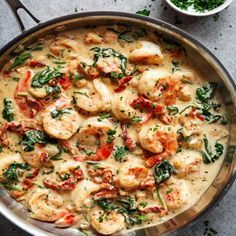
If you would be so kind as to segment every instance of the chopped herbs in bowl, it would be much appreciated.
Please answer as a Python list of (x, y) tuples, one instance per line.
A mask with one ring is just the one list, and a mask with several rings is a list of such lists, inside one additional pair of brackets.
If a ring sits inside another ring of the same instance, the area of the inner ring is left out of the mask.
[(197, 16), (205, 16), (215, 14), (221, 11), (227, 7), (228, 7), (232, 0), (166, 0), (166, 1), (171, 7), (180, 12), (188, 15)]

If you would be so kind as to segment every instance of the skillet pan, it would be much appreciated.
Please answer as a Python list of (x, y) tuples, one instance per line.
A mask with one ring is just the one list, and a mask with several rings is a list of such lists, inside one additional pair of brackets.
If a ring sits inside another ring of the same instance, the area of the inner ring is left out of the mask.
[[(228, 143), (227, 152), (220, 170), (213, 182), (195, 205), (171, 219), (158, 225), (153, 225), (141, 230), (134, 230), (135, 235), (162, 235), (193, 224), (212, 209), (223, 197), (229, 189), (236, 177), (236, 108), (236, 87), (231, 77), (227, 71), (217, 58), (205, 47), (199, 42), (187, 33), (181, 30), (176, 27), (157, 19), (121, 12), (107, 12), (109, 11), (80, 13), (64, 16), (42, 23), (18, 0), (6, 0), (16, 18), (22, 33), (7, 44), (0, 50), (0, 71), (3, 66), (10, 58), (10, 56), (15, 49), (21, 45), (27, 46), (39, 38), (47, 35), (83, 27), (105, 25), (120, 23), (137, 26), (141, 26), (152, 31), (156, 31), (171, 39), (176, 41), (182, 45), (186, 49), (189, 59), (212, 79), (219, 83), (221, 93), (223, 97), (226, 108), (230, 121), (230, 135)], [(11, 221), (26, 231), (36, 236), (47, 235), (82, 235), (77, 229), (56, 229), (49, 223), (42, 222), (29, 218), (27, 210), (10, 197), (5, 191), (0, 189), (0, 212)], [(29, 15), (38, 25), (26, 31), (25, 27), (17, 12), (19, 8), (26, 11)]]

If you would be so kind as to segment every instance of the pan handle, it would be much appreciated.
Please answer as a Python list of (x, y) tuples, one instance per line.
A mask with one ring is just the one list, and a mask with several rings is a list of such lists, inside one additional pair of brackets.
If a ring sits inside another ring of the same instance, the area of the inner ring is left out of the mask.
[(18, 23), (20, 27), (21, 31), (25, 31), (25, 27), (18, 13), (18, 9), (22, 9), (26, 11), (29, 16), (37, 23), (41, 22), (40, 21), (22, 4), (20, 0), (5, 0), (8, 4)]

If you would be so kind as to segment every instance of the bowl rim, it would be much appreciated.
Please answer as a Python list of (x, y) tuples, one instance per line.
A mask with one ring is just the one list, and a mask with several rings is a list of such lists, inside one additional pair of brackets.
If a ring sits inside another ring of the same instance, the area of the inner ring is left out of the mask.
[[(24, 32), (13, 39), (4, 46), (0, 51), (0, 57), (19, 42), (29, 36), (33, 33), (38, 31), (46, 27), (69, 20), (80, 18), (84, 18), (85, 21), (87, 17), (120, 17), (125, 19), (128, 21), (129, 18), (139, 20), (166, 28), (168, 30), (175, 32), (184, 37), (199, 47), (215, 61), (217, 65), (221, 68), (223, 72), (227, 77), (229, 82), (232, 87), (234, 93), (236, 94), (236, 84), (231, 76), (224, 66), (216, 56), (205, 46), (191, 35), (185, 31), (179, 28), (161, 20), (152, 17), (148, 17), (126, 12), (108, 11), (89, 11), (91, 12), (76, 13), (55, 18), (39, 24), (32, 28)], [(27, 232), (33, 235), (52, 235), (52, 234), (39, 228), (34, 225), (30, 224), (26, 224), (22, 219), (15, 214), (2, 203), (0, 201), (0, 213), (16, 225)], [(183, 224), (183, 225), (177, 229), (181, 230), (194, 224), (200, 220), (204, 216), (213, 208), (214, 208), (219, 201), (223, 198), (230, 188), (236, 178), (236, 171), (234, 170), (230, 175), (224, 187), (216, 196), (212, 203), (207, 205), (205, 209), (193, 219), (187, 223)], [(20, 219), (16, 222), (16, 218)]]
[(175, 10), (180, 13), (184, 14), (184, 15), (200, 17), (204, 16), (208, 16), (218, 13), (222, 11), (230, 5), (233, 1), (234, 0), (226, 0), (224, 3), (217, 7), (209, 11), (205, 12), (191, 12), (187, 10), (182, 9), (178, 7), (174, 4), (170, 1), (172, 0), (165, 0), (167, 4), (173, 8)]

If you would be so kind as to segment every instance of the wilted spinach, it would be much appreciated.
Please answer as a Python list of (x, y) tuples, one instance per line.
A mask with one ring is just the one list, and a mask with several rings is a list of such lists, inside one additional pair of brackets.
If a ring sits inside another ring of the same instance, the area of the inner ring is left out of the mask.
[(26, 164), (14, 162), (15, 163), (10, 164), (6, 171), (5, 171), (3, 175), (9, 180), (12, 181), (16, 181), (18, 180), (18, 176), (19, 174), (18, 169), (26, 170), (30, 170), (30, 166)]
[(9, 122), (13, 121), (14, 119), (14, 112), (12, 102), (10, 99), (4, 98), (3, 102), (4, 108), (2, 112), (2, 117)]
[(21, 65), (27, 61), (31, 56), (31, 53), (28, 52), (24, 52), (19, 55), (15, 57), (13, 64), (12, 64), (8, 67), (7, 71), (10, 71), (16, 67)]
[(169, 178), (173, 172), (173, 167), (168, 160), (164, 160), (162, 161), (155, 166), (155, 180), (156, 184), (159, 184)]
[(51, 80), (58, 77), (62, 75), (62, 74), (59, 70), (59, 68), (53, 68), (47, 67), (47, 68), (43, 70), (38, 72), (34, 75), (32, 80), (31, 87), (36, 88), (41, 88)]
[(178, 114), (179, 110), (178, 107), (172, 106), (167, 106), (167, 110), (169, 115), (174, 115)]
[(212, 151), (211, 146), (210, 146), (206, 135), (205, 134), (203, 139), (204, 143), (205, 151), (202, 151), (202, 155), (204, 163), (208, 164), (216, 161), (223, 153), (224, 148), (223, 145), (217, 142), (215, 144), (215, 155)]
[(34, 150), (35, 149), (34, 146), (36, 143), (43, 144), (47, 144), (48, 140), (48, 138), (46, 134), (42, 131), (38, 130), (29, 130), (23, 135), (22, 139), (22, 143), (25, 147), (24, 146), (24, 151), (29, 152)]
[(57, 109), (51, 112), (51, 116), (54, 120), (56, 118), (61, 118), (63, 114), (70, 114), (73, 109), (71, 108), (66, 108), (64, 109)]
[(217, 84), (212, 82), (209, 82), (209, 83), (202, 86), (198, 88), (197, 87), (196, 94), (197, 99), (198, 99), (202, 102), (206, 102), (208, 100), (213, 98), (217, 87)]
[(125, 221), (129, 224), (132, 225), (136, 224), (140, 224), (144, 221), (147, 220), (147, 217), (139, 212), (138, 208), (137, 207), (136, 202), (134, 198), (130, 196), (126, 197), (121, 197), (115, 200), (101, 199), (100, 198), (97, 202), (96, 200), (97, 205), (101, 207), (104, 211), (108, 211), (115, 210), (115, 209), (125, 217)]
[(110, 57), (112, 56), (118, 58), (120, 60), (122, 72), (125, 74), (127, 73), (126, 69), (127, 63), (127, 58), (122, 54), (118, 52), (111, 48), (105, 48), (95, 47), (90, 50), (94, 51), (93, 63), (92, 66), (95, 67), (99, 59), (99, 58), (103, 57), (102, 58)]

